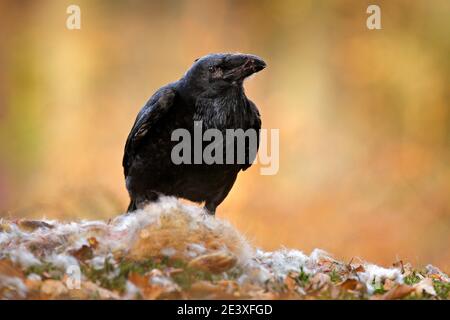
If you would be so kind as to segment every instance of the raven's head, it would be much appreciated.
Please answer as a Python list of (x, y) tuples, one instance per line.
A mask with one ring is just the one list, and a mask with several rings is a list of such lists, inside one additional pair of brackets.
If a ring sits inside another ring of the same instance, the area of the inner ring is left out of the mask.
[(248, 54), (211, 54), (196, 60), (191, 68), (187, 72), (184, 78), (190, 88), (199, 93), (209, 96), (219, 95), (226, 92), (231, 88), (242, 87), (243, 82), (246, 78), (255, 73), (260, 71), (266, 67), (266, 63), (262, 59), (257, 56)]

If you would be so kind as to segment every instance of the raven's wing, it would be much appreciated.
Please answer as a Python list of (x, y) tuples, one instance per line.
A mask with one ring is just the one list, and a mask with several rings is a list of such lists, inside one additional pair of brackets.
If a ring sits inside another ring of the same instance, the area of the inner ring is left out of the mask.
[(124, 155), (122, 164), (124, 169), (125, 176), (127, 176), (134, 157), (139, 147), (140, 143), (154, 124), (158, 122), (161, 117), (166, 114), (173, 104), (175, 92), (171, 87), (164, 87), (157, 91), (148, 101), (138, 114), (134, 124), (128, 136), (125, 146)]
[(257, 142), (256, 149), (255, 151), (254, 146), (250, 146), (246, 147), (246, 161), (242, 168), (243, 172), (250, 167), (255, 159), (258, 149), (259, 149), (260, 139), (261, 120), (259, 111), (256, 106), (251, 100), (247, 99), (250, 112), (252, 112), (248, 118), (249, 119), (248, 128), (254, 129), (257, 134)]

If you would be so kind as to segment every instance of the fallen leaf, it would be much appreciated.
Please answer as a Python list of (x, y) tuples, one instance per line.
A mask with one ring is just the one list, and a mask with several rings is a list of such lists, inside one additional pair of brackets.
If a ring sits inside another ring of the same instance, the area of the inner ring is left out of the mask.
[(14, 266), (11, 261), (5, 259), (1, 259), (3, 260), (0, 260), (0, 275), (6, 276), (9, 277), (17, 277), (21, 279), (24, 279), (24, 274), (18, 268), (14, 267)]
[(65, 286), (63, 282), (58, 280), (49, 279), (44, 281), (43, 280), (41, 287), (41, 295), (46, 299), (63, 299), (68, 297), (69, 289)]
[(348, 279), (339, 284), (339, 286), (344, 290), (355, 290), (357, 287), (359, 283), (356, 279)]
[(383, 285), (383, 289), (386, 291), (389, 291), (390, 290), (396, 286), (397, 286), (397, 283), (394, 281), (390, 279), (386, 279)]
[(391, 288), (389, 291), (382, 295), (381, 299), (385, 300), (389, 300), (400, 299), (405, 297), (409, 295), (410, 293), (414, 291), (414, 288), (411, 286), (403, 284), (399, 284)]
[(297, 285), (295, 278), (296, 277), (292, 277), (288, 275), (284, 280), (284, 283), (287, 289), (291, 291), (296, 289)]
[(150, 280), (148, 276), (137, 274), (139, 273), (130, 273), (128, 280), (134, 284), (135, 286), (139, 288), (141, 292), (144, 299), (151, 300), (157, 299), (165, 290), (165, 288), (161, 286), (153, 284), (150, 283)]
[[(115, 300), (120, 299), (120, 296), (116, 293), (114, 292), (101, 287), (94, 283), (90, 281), (83, 281), (81, 284), (81, 290), (84, 294), (84, 298), (82, 299), (92, 299), (92, 297), (95, 297), (99, 299), (108, 300)], [(75, 293), (71, 291), (71, 293), (70, 291), (71, 296)]]
[(337, 299), (339, 296), (341, 292), (338, 287), (334, 286), (332, 286), (330, 291), (330, 295), (332, 299)]
[(363, 265), (358, 265), (357, 267), (352, 270), (357, 273), (364, 272), (365, 272), (365, 269)]
[(24, 231), (33, 231), (39, 228), (45, 228), (50, 229), (54, 228), (54, 226), (50, 224), (43, 221), (31, 220), (27, 220), (23, 219), (18, 221), (17, 224), (21, 230), (22, 229)]
[(85, 261), (93, 258), (93, 251), (91, 247), (87, 245), (82, 245), (81, 248), (80, 248), (76, 250), (71, 250), (70, 253), (72, 255), (80, 261), (84, 262)]
[(149, 285), (149, 280), (148, 276), (145, 276), (135, 272), (131, 272), (128, 276), (128, 280), (138, 287), (141, 288), (145, 287)]
[(306, 291), (314, 290), (315, 291), (319, 290), (325, 286), (326, 285), (331, 283), (331, 279), (330, 276), (324, 273), (317, 273), (311, 278), (307, 287), (306, 286)]
[(237, 260), (235, 256), (228, 252), (222, 251), (219, 252), (203, 255), (196, 258), (190, 261), (188, 265), (189, 267), (198, 269), (214, 273), (220, 273), (228, 270), (232, 268), (236, 264)]

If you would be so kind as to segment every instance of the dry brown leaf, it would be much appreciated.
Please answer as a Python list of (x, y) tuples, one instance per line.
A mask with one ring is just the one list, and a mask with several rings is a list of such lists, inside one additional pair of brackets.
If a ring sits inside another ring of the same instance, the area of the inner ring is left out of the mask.
[(46, 228), (50, 229), (54, 228), (54, 226), (50, 224), (43, 221), (32, 220), (28, 220), (24, 219), (18, 221), (17, 224), (21, 230), (30, 232), (35, 230), (39, 228)]
[(41, 294), (40, 290), (42, 285), (42, 281), (40, 280), (34, 280), (27, 278), (24, 280), (25, 286), (26, 286), (28, 291), (27, 294), (27, 299), (31, 299), (34, 300), (39, 299), (41, 298)]
[(13, 264), (8, 260), (4, 259), (0, 261), (0, 299), (22, 299), (28, 292), (24, 293), (20, 293), (21, 290), (15, 285), (11, 285), (7, 280), (16, 278), (21, 280), (19, 281), (24, 281), (24, 276), (20, 269), (15, 268)]
[(213, 253), (200, 256), (190, 261), (188, 265), (189, 267), (198, 269), (206, 271), (213, 273), (219, 273), (224, 272), (234, 267), (237, 261), (236, 257), (228, 252), (222, 251), (220, 252)]
[(391, 288), (389, 291), (382, 295), (381, 299), (386, 300), (402, 299), (403, 298), (409, 295), (410, 293), (414, 291), (414, 288), (408, 285), (403, 284), (399, 284)]
[(116, 293), (112, 291), (103, 288), (94, 283), (89, 281), (82, 282), (81, 289), (88, 293), (88, 296), (92, 297), (94, 294), (94, 296), (98, 296), (99, 299), (105, 299), (107, 300), (120, 299), (120, 296)]
[(225, 290), (228, 291), (235, 291), (239, 290), (239, 285), (236, 281), (230, 280), (220, 280), (216, 283), (220, 286)]
[(93, 258), (93, 251), (91, 247), (87, 245), (82, 245), (82, 247), (77, 250), (74, 250), (70, 251), (71, 254), (80, 261), (84, 262), (85, 261)]
[(79, 289), (73, 289), (69, 290), (68, 294), (71, 299), (79, 299), (83, 300), (90, 299), (94, 299), (111, 300), (120, 299), (120, 296), (114, 292), (101, 287), (94, 283), (90, 281), (82, 281)]
[(62, 281), (50, 279), (43, 281), (41, 287), (41, 294), (42, 298), (47, 299), (64, 299), (68, 297), (69, 290)]
[(332, 286), (330, 292), (331, 299), (337, 299), (339, 296), (341, 292), (341, 290), (336, 286)]
[(158, 298), (163, 292), (164, 294), (164, 288), (154, 285), (152, 285), (141, 289), (142, 294), (144, 299), (150, 300), (154, 300)]
[(139, 288), (141, 292), (144, 299), (151, 300), (157, 299), (165, 290), (165, 288), (157, 285), (151, 284), (149, 276), (141, 275), (137, 273), (130, 273), (128, 280), (134, 284), (135, 286)]
[(24, 279), (24, 274), (18, 268), (14, 267), (14, 266), (11, 261), (5, 259), (1, 259), (3, 260), (0, 260), (0, 275), (3, 275), (9, 277), (17, 277), (21, 279)]
[(348, 279), (339, 284), (339, 286), (344, 290), (355, 290), (358, 286), (359, 282), (355, 279)]
[(145, 287), (149, 285), (149, 280), (148, 276), (145, 276), (135, 272), (131, 272), (128, 277), (128, 280), (138, 287), (141, 288)]
[(306, 289), (306, 291), (315, 290), (313, 291), (319, 290), (325, 286), (326, 285), (331, 283), (331, 279), (330, 276), (324, 273), (317, 273), (310, 279), (309, 284)]
[(357, 267), (352, 270), (357, 273), (364, 272), (365, 272), (365, 269), (363, 265), (358, 265)]
[(297, 284), (295, 279), (296, 278), (289, 275), (285, 277), (284, 283), (285, 285), (289, 291), (294, 291), (297, 286)]
[(386, 291), (388, 291), (395, 287), (396, 287), (397, 284), (398, 283), (390, 279), (386, 279), (383, 285), (383, 289)]

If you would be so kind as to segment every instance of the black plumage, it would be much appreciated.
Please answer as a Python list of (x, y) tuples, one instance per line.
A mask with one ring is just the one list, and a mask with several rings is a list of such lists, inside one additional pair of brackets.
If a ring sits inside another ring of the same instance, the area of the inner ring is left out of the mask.
[(259, 131), (261, 127), (260, 115), (255, 104), (246, 97), (243, 86), (243, 81), (252, 74), (261, 70), (267, 65), (258, 56), (242, 54), (211, 54), (196, 60), (193, 65), (181, 79), (159, 89), (149, 100), (138, 114), (135, 122), (126, 142), (123, 163), (126, 185), (131, 199), (128, 211), (132, 211), (148, 202), (157, 200), (160, 195), (174, 196), (188, 199), (195, 202), (205, 202), (205, 206), (209, 213), (214, 214), (217, 206), (223, 201), (231, 189), (240, 170), (246, 170), (254, 160), (255, 154), (250, 151), (247, 145), (246, 163), (220, 164), (174, 164), (171, 158), (172, 149), (178, 142), (171, 139), (172, 132), (176, 129), (183, 128), (194, 134), (194, 121), (202, 121), (203, 131), (214, 127), (225, 134), (225, 129), (253, 129), (257, 131), (257, 150), (259, 143)]

